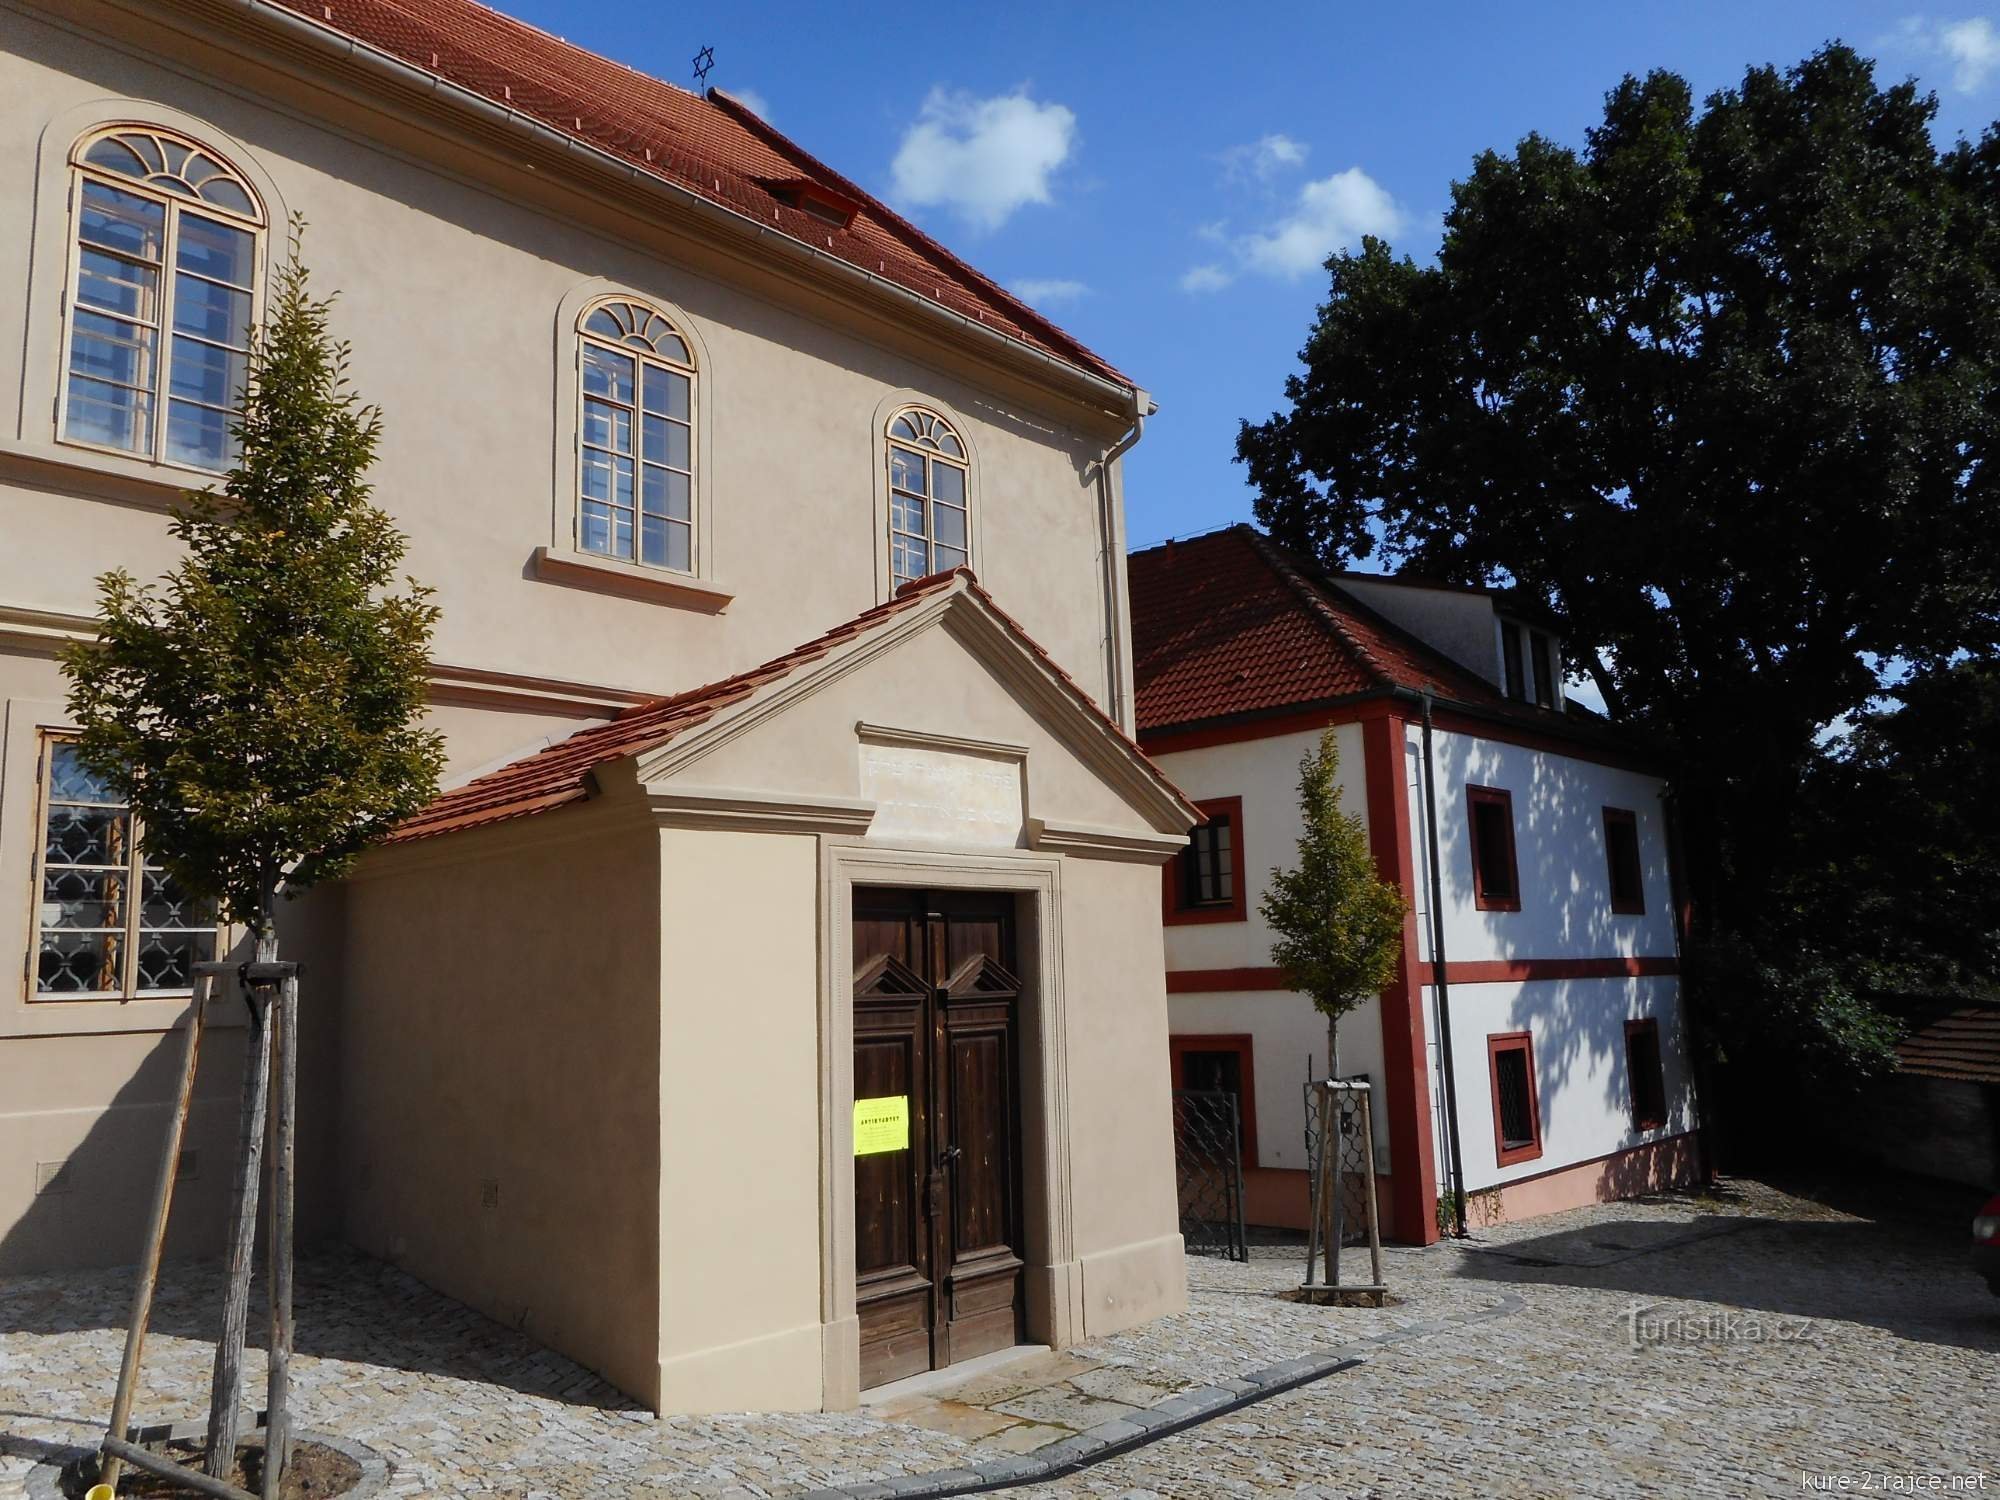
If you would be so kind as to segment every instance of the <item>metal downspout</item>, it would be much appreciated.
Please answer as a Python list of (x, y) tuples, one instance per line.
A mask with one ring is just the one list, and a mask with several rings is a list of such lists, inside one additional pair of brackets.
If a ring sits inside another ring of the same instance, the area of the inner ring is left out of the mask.
[(1428, 859), (1428, 881), (1431, 911), (1431, 958), (1439, 1028), (1455, 1238), (1467, 1236), (1464, 1211), (1465, 1197), (1446, 966), (1437, 812), (1434, 778), (1432, 698), (1427, 693), (1422, 696), (1422, 749)]
[(1117, 572), (1124, 564), (1118, 521), (1117, 499), (1111, 482), (1112, 466), (1143, 437), (1145, 420), (1159, 409), (1144, 391), (1133, 391), (1132, 426), (1096, 461), (1102, 565), (1101, 580), (1104, 598), (1105, 709), (1114, 722), (1129, 734), (1136, 734), (1123, 667), (1124, 640), (1121, 631), (1120, 593)]

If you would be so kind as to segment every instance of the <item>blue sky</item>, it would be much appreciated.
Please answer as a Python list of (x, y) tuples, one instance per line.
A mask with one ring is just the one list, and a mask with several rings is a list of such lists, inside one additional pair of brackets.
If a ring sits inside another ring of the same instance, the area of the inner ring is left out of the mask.
[(1163, 408), (1126, 464), (1129, 531), (1135, 546), (1247, 517), (1252, 496), (1232, 455), (1237, 421), (1272, 411), (1325, 286), (1324, 253), (1371, 230), (1421, 259), (1434, 253), (1450, 186), (1483, 147), (1508, 147), (1531, 129), (1577, 145), (1620, 75), (1664, 66), (1689, 78), (1698, 95), (1738, 80), (1749, 63), (1791, 64), (1835, 36), (1876, 56), (1886, 79), (1914, 76), (1940, 96), (1939, 135), (1977, 134), (2000, 113), (2000, 11), (1772, 0), (1694, 3), (1191, 5), (950, 4), (916, 9), (809, 2), (659, 7), (636, 0), (497, 0), (504, 10), (683, 86), (699, 46), (715, 47), (714, 84), (748, 95), (780, 129), (911, 216), (988, 274), (1014, 287), (1150, 390)]

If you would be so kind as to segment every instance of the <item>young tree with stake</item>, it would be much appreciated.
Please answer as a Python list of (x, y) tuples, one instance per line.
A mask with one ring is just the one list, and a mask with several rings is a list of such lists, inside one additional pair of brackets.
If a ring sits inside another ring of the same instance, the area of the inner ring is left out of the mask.
[[(99, 579), (102, 620), (97, 641), (73, 646), (63, 656), (82, 759), (121, 791), (145, 826), (148, 856), (254, 938), (258, 974), (278, 961), (276, 901), (343, 872), (368, 842), (433, 797), (442, 763), (442, 737), (422, 725), (430, 638), (438, 613), (425, 588), (396, 576), (407, 545), (387, 514), (370, 503), (369, 471), (381, 433), (379, 411), (361, 404), (347, 381), (349, 348), (330, 333), (331, 298), (313, 298), (300, 252), (304, 222), (295, 218), (267, 324), (256, 333), (235, 434), (241, 453), (219, 490), (189, 494), (170, 527), (186, 555), (157, 586), (143, 586), (121, 569)], [(237, 1187), (231, 1301), (218, 1358), (208, 1471), (220, 1477), (233, 1461), (248, 1256), (258, 1188), (247, 1164)], [(252, 1071), (270, 1055), (270, 1032), (252, 1001)], [(246, 1078), (244, 1161), (256, 1157), (251, 1108), (254, 1078)], [(272, 1245), (273, 1261), (289, 1266), (290, 1245)]]
[[(1330, 728), (1301, 760), (1298, 785), (1302, 826), (1295, 869), (1274, 869), (1259, 910), (1275, 934), (1272, 955), (1288, 986), (1309, 996), (1328, 1022), (1327, 1078), (1330, 1085), (1339, 1080), (1338, 1028), (1341, 1018), (1390, 982), (1399, 956), (1406, 907), (1400, 890), (1377, 874), (1362, 820), (1341, 810), (1337, 732)], [(1328, 1092), (1319, 1096), (1320, 1157), (1313, 1187), (1313, 1232), (1309, 1237), (1307, 1283), (1313, 1285), (1314, 1244), (1324, 1247), (1325, 1285), (1338, 1285), (1343, 1209), (1340, 1137), (1344, 1112)], [(1366, 1203), (1371, 1248), (1375, 1243), (1375, 1204)], [(1364, 1150), (1373, 1133), (1364, 1116)], [(1379, 1281), (1379, 1254), (1373, 1280)]]

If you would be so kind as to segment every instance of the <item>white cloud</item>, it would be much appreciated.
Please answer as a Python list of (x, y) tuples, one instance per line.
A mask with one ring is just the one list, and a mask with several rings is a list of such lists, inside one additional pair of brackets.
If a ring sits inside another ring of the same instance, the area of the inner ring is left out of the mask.
[(1090, 288), (1082, 282), (1071, 279), (1041, 278), (1026, 278), (1011, 283), (1010, 289), (1025, 302), (1042, 309), (1079, 300), (1089, 294)]
[(765, 97), (755, 90), (741, 87), (726, 90), (729, 94), (761, 119), (767, 122), (772, 121), (772, 115)]
[(1365, 234), (1388, 238), (1412, 226), (1409, 215), (1359, 166), (1301, 185), (1289, 208), (1267, 227), (1250, 233), (1232, 233), (1224, 220), (1196, 226), (1195, 237), (1226, 250), (1226, 258), (1195, 265), (1180, 277), (1180, 290), (1192, 294), (1211, 293), (1227, 287), (1245, 274), (1258, 274), (1292, 281), (1318, 270), (1335, 250), (1356, 248)]
[(1235, 180), (1267, 181), (1282, 171), (1302, 166), (1308, 154), (1307, 146), (1281, 133), (1270, 133), (1251, 143), (1232, 147), (1219, 154), (1226, 177)]
[(1953, 65), (1953, 85), (1960, 93), (1972, 93), (1980, 89), (1996, 68), (2000, 68), (2000, 32), (1988, 18), (1976, 17), (1954, 22), (1939, 21), (1923, 17), (1910, 17), (1901, 22), (1902, 41), (1921, 51), (1944, 59)]
[(1025, 204), (1051, 202), (1050, 179), (1069, 157), (1075, 141), (1075, 114), (1062, 104), (1035, 102), (1024, 86), (1011, 93), (981, 100), (966, 92), (934, 87), (926, 98), (917, 121), (906, 131), (891, 167), (896, 197), (919, 206), (947, 206), (979, 229), (996, 229)]
[(1402, 227), (1406, 217), (1390, 195), (1358, 166), (1303, 185), (1291, 211), (1270, 229), (1248, 236), (1239, 246), (1239, 254), (1248, 268), (1285, 279), (1295, 279), (1318, 269), (1336, 249), (1356, 247), (1364, 235), (1389, 236)]
[(1202, 264), (1189, 269), (1180, 279), (1180, 289), (1185, 293), (1196, 294), (1218, 291), (1230, 285), (1234, 279), (1232, 274), (1217, 264)]

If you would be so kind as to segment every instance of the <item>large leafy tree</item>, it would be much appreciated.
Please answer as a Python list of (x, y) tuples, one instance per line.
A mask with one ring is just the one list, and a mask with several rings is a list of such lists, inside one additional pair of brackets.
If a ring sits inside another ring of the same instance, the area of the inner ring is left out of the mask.
[(1454, 193), (1435, 265), (1397, 258), (1376, 240), (1330, 259), (1331, 289), (1286, 391), (1288, 408), (1242, 430), (1237, 448), (1261, 494), (1257, 514), (1281, 540), (1336, 564), (1369, 556), (1448, 580), (1515, 584), (1563, 625), (1573, 666), (1594, 678), (1612, 712), (1674, 755), (1700, 933), (1786, 943), (1803, 783), (1830, 729), (1869, 707), (1889, 670), (1933, 671), (1964, 654), (1991, 658), (2000, 640), (2000, 481), (1991, 462), (2000, 427), (2000, 135), (1939, 150), (1931, 134), (1936, 102), (1907, 83), (1878, 87), (1870, 61), (1832, 44), (1788, 71), (1759, 67), (1697, 109), (1686, 81), (1665, 71), (1620, 82), (1580, 151), (1537, 136), (1480, 156)]

